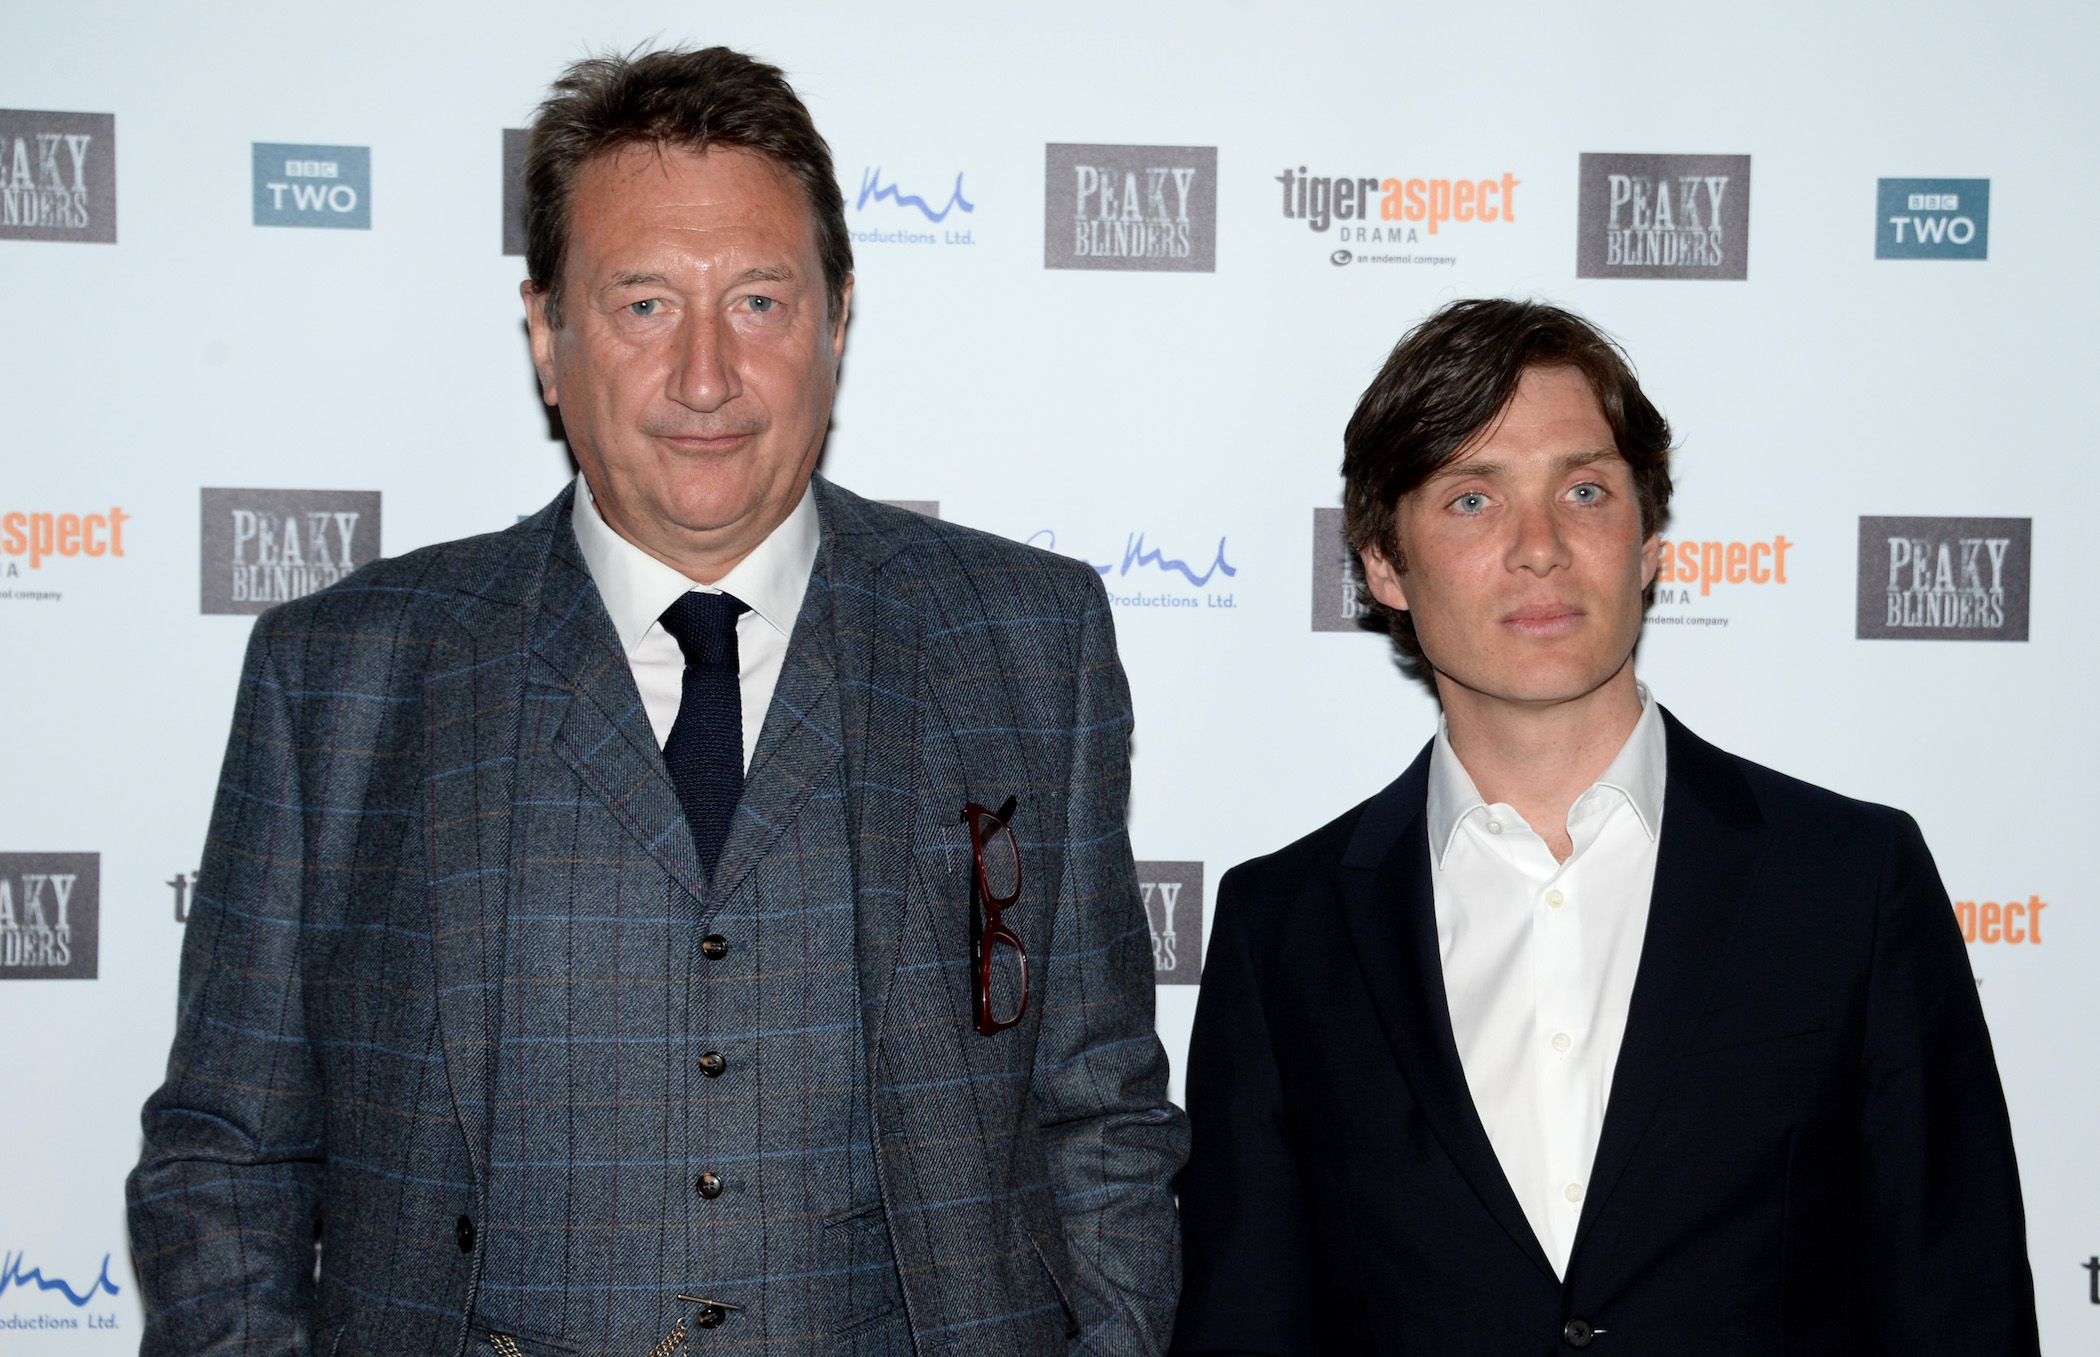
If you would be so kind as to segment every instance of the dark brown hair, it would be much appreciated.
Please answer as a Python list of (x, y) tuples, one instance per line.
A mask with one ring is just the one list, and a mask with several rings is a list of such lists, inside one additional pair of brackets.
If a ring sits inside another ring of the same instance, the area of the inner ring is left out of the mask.
[(702, 152), (717, 146), (742, 148), (768, 157), (796, 180), (810, 207), (831, 315), (837, 317), (853, 264), (850, 238), (829, 148), (780, 69), (720, 46), (594, 57), (575, 62), (564, 71), (534, 117), (524, 165), (526, 261), (533, 287), (546, 298), (549, 323), (559, 329), (562, 275), (569, 238), (573, 187), (582, 167), (597, 157), (634, 145)]
[[(1402, 574), (1407, 569), (1396, 526), (1399, 501), (1428, 481), (1501, 416), (1526, 370), (1541, 366), (1571, 366), (1585, 377), (1613, 433), (1617, 449), (1631, 468), (1644, 536), (1658, 532), (1666, 520), (1672, 485), (1669, 467), (1672, 434), (1665, 418), (1643, 394), (1629, 362), (1617, 344), (1578, 315), (1543, 303), (1498, 298), (1450, 302), (1403, 336), (1361, 399), (1344, 433), (1344, 527), (1352, 556), (1374, 547)], [(1371, 599), (1358, 561), (1359, 597), (1383, 617), (1398, 651), (1418, 669), (1424, 661), (1410, 614)]]

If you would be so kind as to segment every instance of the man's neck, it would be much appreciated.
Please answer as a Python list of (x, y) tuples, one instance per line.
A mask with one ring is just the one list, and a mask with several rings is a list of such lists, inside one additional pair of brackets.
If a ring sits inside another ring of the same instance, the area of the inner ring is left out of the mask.
[(1573, 851), (1566, 818), (1576, 799), (1597, 781), (1625, 744), (1641, 717), (1642, 707), (1630, 659), (1610, 680), (1580, 697), (1552, 703), (1514, 702), (1462, 687), (1439, 673), (1437, 677), (1451, 748), (1486, 803), (1511, 805), (1563, 862)]

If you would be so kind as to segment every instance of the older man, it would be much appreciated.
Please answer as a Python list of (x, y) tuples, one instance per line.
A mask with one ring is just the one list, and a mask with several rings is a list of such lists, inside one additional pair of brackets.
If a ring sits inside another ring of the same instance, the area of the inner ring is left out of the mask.
[(827, 147), (778, 70), (718, 47), (577, 63), (538, 112), (528, 157), (528, 320), (546, 401), (558, 405), (583, 473), (542, 512), (508, 531), (413, 552), (263, 617), (253, 637), (185, 953), (179, 1030), (129, 1193), (152, 1354), (267, 1349), (341, 1354), (799, 1352), (1146, 1353), (1165, 1343), (1179, 1270), (1171, 1181), (1186, 1146), (1155, 1036), (1148, 936), (1124, 829), (1130, 711), (1101, 582), (1087, 567), (861, 499), (816, 476), (853, 294), (849, 237)]

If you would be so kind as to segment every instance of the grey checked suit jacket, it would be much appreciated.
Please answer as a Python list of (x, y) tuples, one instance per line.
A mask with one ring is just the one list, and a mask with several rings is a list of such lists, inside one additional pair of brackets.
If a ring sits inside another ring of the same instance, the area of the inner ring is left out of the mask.
[[(463, 1353), (481, 1265), (463, 1226), (483, 1215), (508, 887), (516, 872), (510, 812), (522, 713), (551, 692), (575, 696), (556, 742), (627, 830), (614, 853), (705, 887), (662, 761), (605, 734), (635, 712), (603, 710), (625, 656), (577, 619), (603, 607), (573, 541), (569, 492), (515, 528), (385, 560), (259, 619), (250, 646), (182, 964), (179, 1022), (165, 1084), (145, 1106), (145, 1152), (127, 1188), (151, 1354), (259, 1350), (327, 1353), (354, 1320), (360, 1349), (399, 1354)], [(1150, 1353), (1166, 1346), (1180, 1270), (1171, 1180), (1186, 1156), (1186, 1119), (1165, 1098), (1166, 1058), (1153, 1032), (1152, 957), (1124, 825), (1131, 715), (1103, 585), (1085, 565), (864, 500), (818, 479), (824, 542), (810, 588), (828, 590), (844, 744), (819, 757), (842, 762), (855, 897), (854, 924), (880, 1193), (917, 1351)], [(1025, 895), (1011, 913), (1034, 960), (1034, 996), (1023, 1024), (988, 1040), (971, 1023), (965, 800), (994, 804), (1019, 795)], [(769, 776), (812, 779), (827, 767), (773, 767)]]

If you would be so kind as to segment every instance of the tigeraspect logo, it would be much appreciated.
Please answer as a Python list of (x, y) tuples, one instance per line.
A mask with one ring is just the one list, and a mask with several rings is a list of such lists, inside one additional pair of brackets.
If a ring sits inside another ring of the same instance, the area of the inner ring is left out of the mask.
[(977, 243), (965, 219), (976, 212), (976, 204), (965, 195), (964, 172), (958, 171), (943, 191), (929, 194), (907, 191), (894, 175), (886, 177), (882, 166), (865, 167), (852, 205), (856, 216), (873, 212), (894, 224), (848, 228), (855, 244), (951, 245), (966, 246)]
[(1483, 179), (1409, 178), (1398, 176), (1315, 176), (1302, 165), (1274, 176), (1282, 188), (1282, 214), (1286, 220), (1302, 221), (1310, 231), (1338, 244), (1383, 247), (1376, 251), (1333, 249), (1327, 257), (1336, 267), (1357, 263), (1454, 264), (1455, 255), (1391, 253), (1392, 246), (1424, 244), (1424, 234), (1433, 237), (1452, 223), (1513, 223), (1516, 219), (1516, 189), (1524, 182), (1511, 173)]
[[(11, 558), (0, 560), (0, 581), (25, 579), (22, 570), (41, 571), (50, 559), (124, 557), (124, 526), (134, 517), (115, 505), (105, 511), (92, 513), (37, 511), (13, 511), (0, 513), (0, 557)], [(5, 589), (0, 596), (15, 597), (15, 590)]]
[[(1127, 532), (1121, 553), (1104, 564), (1080, 555), (1108, 582), (1111, 604), (1126, 608), (1203, 609), (1235, 609), (1235, 594), (1220, 587), (1240, 573), (1227, 558), (1227, 538), (1220, 535), (1206, 565), (1191, 564), (1204, 558), (1200, 555), (1185, 558), (1172, 555), (1149, 542), (1145, 530)], [(1027, 544), (1055, 552), (1060, 551), (1056, 531), (1045, 527), (1027, 537)]]

